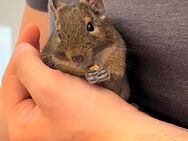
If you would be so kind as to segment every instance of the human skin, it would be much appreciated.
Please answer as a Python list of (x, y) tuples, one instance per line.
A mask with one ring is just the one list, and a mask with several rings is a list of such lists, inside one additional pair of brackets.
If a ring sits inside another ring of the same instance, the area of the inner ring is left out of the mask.
[[(42, 34), (40, 36), (40, 48), (42, 49), (44, 46), (46, 42), (48, 33), (48, 14), (45, 12), (41, 12), (37, 10), (35, 10), (27, 5), (26, 5), (24, 9), (24, 11), (22, 20), (20, 28), (20, 32), (21, 34), (23, 30), (27, 25), (32, 23), (33, 24), (37, 25), (40, 30), (40, 31)], [(0, 86), (0, 141), (8, 141), (7, 133), (6, 130), (6, 126), (5, 122), (3, 108), (4, 110), (3, 101), (3, 95), (1, 85)], [(22, 39), (23, 41), (25, 40), (23, 39)]]
[(0, 86), (0, 141), (2, 140), (3, 141), (8, 141), (6, 127), (5, 118), (4, 113), (4, 109), (3, 96), (2, 89)]
[[(111, 124), (106, 127), (103, 127), (107, 130), (106, 131), (105, 133), (100, 133), (100, 131), (95, 133), (92, 135), (88, 135), (84, 134), (85, 138), (89, 140), (100, 140), (102, 137), (104, 141), (106, 138), (110, 138), (115, 140), (125, 140), (125, 137), (127, 141), (132, 140), (137, 140), (135, 141), (143, 140), (145, 141), (150, 140), (148, 141), (156, 140), (165, 141), (171, 140), (171, 141), (175, 140), (180, 141), (187, 140), (188, 138), (188, 134), (186, 129), (180, 128), (170, 124), (162, 122), (147, 116), (133, 108), (132, 106), (124, 102), (122, 104), (122, 100), (111, 92), (100, 88), (92, 88), (94, 92), (93, 91), (94, 96), (90, 95), (91, 91), (90, 86), (89, 86), (89, 93), (85, 98), (81, 92), (84, 90), (87, 90), (85, 93), (88, 91), (87, 89), (82, 89), (82, 91), (75, 90), (76, 88), (77, 87), (71, 88), (73, 87), (66, 87), (76, 91), (74, 91), (71, 95), (75, 93), (80, 96), (79, 97), (71, 96), (70, 99), (71, 101), (71, 98), (78, 98), (80, 101), (80, 105), (88, 107), (88, 105), (94, 105), (89, 107), (85, 112), (88, 113), (95, 111), (99, 110), (103, 107), (107, 107), (106, 102), (109, 103), (109, 108), (111, 104), (111, 108), (109, 112), (105, 110), (100, 116), (100, 113), (96, 114), (97, 117), (102, 117), (103, 121), (108, 115), (112, 119), (117, 119), (116, 122), (112, 122)], [(79, 83), (78, 84), (80, 85), (74, 85), (76, 86), (80, 89), (79, 87), (88, 86), (84, 81), (77, 78), (71, 77), (69, 75), (65, 75), (56, 71), (53, 71), (45, 66), (45, 71), (47, 68), (46, 74), (46, 76), (44, 72), (40, 77), (40, 81), (36, 78), (34, 83), (32, 78), (30, 81), (28, 77), (28, 81), (36, 85), (38, 92), (36, 92), (40, 95), (44, 93), (42, 90), (44, 90), (47, 94), (49, 93), (47, 88), (50, 88), (55, 94), (55, 91), (53, 91), (53, 87), (60, 92), (65, 90), (61, 87), (64, 85), (61, 85), (54, 83), (57, 82), (61, 81), (65, 82), (65, 80), (64, 79), (60, 80), (60, 78), (64, 78), (64, 76), (69, 77), (67, 78), (71, 80), (71, 85)], [(21, 27), (21, 31), (24, 29), (27, 24), (32, 23), (33, 23), (38, 26), (41, 32), (40, 41), (41, 48), (44, 46), (47, 38), (47, 27), (48, 25), (46, 24), (48, 20), (47, 15), (45, 12), (40, 12), (31, 8), (27, 6), (26, 6), (23, 18), (22, 26)], [(40, 134), (42, 129), (47, 129), (39, 125), (36, 127), (31, 127), (26, 132), (25, 128), (21, 128), (20, 126), (20, 122), (18, 120), (16, 115), (16, 118), (9, 118), (8, 123), (10, 123), (11, 119), (13, 124), (9, 124), (8, 125), (9, 129), (12, 129), (15, 127), (16, 131), (11, 131), (9, 130), (9, 135), (13, 141), (19, 140), (20, 141), (24, 140), (24, 136), (28, 136), (29, 137), (33, 136), (33, 129), (36, 133)], [(35, 39), (38, 38), (36, 35), (39, 36), (37, 30), (32, 28), (32, 31), (37, 31), (33, 33), (35, 34), (24, 34), (20, 37), (19, 42), (19, 43), (23, 42), (27, 42), (36, 46), (38, 46), (34, 44), (37, 44)], [(6, 124), (4, 124), (6, 119), (3, 119), (3, 113), (0, 113), (0, 119), (1, 117), (0, 123), (0, 127), (2, 132), (0, 134), (0, 141), (7, 141), (6, 126), (1, 126)], [(35, 61), (36, 60), (38, 52), (32, 47), (30, 45), (26, 44), (25, 43), (26, 50), (29, 54), (26, 56), (22, 56), (21, 58), (30, 64), (28, 61), (32, 58), (29, 57), (30, 59), (26, 61), (25, 59), (28, 58), (28, 55), (33, 56)], [(59, 123), (53, 124), (56, 120), (56, 119), (52, 117), (49, 120), (46, 116), (45, 118), (50, 127), (56, 125), (55, 129), (53, 129), (54, 135), (59, 134), (55, 132), (61, 131), (61, 135), (65, 129), (62, 131), (56, 127), (60, 127)], [(56, 110), (60, 112), (60, 108), (56, 109), (57, 107), (50, 105), (54, 102), (50, 103), (49, 102), (49, 98), (47, 97), (43, 99), (45, 100), (46, 98), (47, 109), (53, 109), (54, 107), (55, 113), (56, 114), (53, 114), (54, 112), (49, 113), (50, 117), (52, 115), (56, 115), (57, 114)], [(35, 67), (36, 62), (33, 64), (32, 71), (30, 69), (29, 72), (34, 72), (31, 74), (39, 76), (38, 72), (40, 69)], [(45, 81), (43, 80), (47, 80), (45, 82), (50, 82), (50, 86), (49, 84), (40, 88), (41, 85), (37, 86), (36, 84), (40, 82), (42, 83)], [(1, 109), (5, 109), (2, 106), (3, 99), (2, 98), (3, 94), (0, 88), (0, 105)], [(19, 54), (17, 57), (20, 55), (23, 55), (27, 52), (24, 52), (20, 53), (20, 50), (23, 50), (18, 48), (14, 54)], [(70, 103), (69, 102), (70, 107), (73, 106), (70, 111), (66, 111), (72, 114), (72, 110), (76, 105), (73, 100), (72, 104)], [(22, 105), (26, 104), (28, 108), (29, 107), (29, 103), (33, 101), (25, 101)], [(18, 93), (14, 93), (15, 89), (11, 91), (13, 91), (14, 95), (18, 95), (19, 97), (22, 93), (23, 92)], [(18, 87), (15, 87), (21, 83), (15, 84), (16, 83), (10, 85), (14, 85), (14, 89)], [(16, 65), (18, 63), (14, 63), (16, 67), (17, 68), (22, 67), (22, 66)], [(93, 127), (99, 126), (97, 128), (101, 127), (103, 126), (97, 124)], [(30, 120), (26, 120), (29, 121), (25, 122), (24, 126), (26, 126), (28, 122), (30, 122)], [(20, 139), (14, 139), (20, 137), (13, 137), (15, 136), (21, 136)], [(108, 132), (107, 131), (109, 131), (112, 130), (113, 134), (112, 134)], [(20, 60), (15, 58), (11, 60), (15, 60), (19, 61)], [(95, 89), (99, 90), (100, 92), (99, 91), (98, 95)], [(63, 101), (60, 106), (58, 107), (63, 107)], [(40, 140), (40, 139), (36, 134), (37, 139), (35, 140)], [(18, 78), (17, 73), (15, 77), (17, 80)], [(9, 93), (4, 93), (4, 95), (9, 95)], [(43, 64), (38, 60), (40, 62), (39, 64), (43, 66)], [(55, 78), (50, 77), (55, 75), (57, 77), (53, 77)], [(67, 94), (67, 95), (71, 93), (70, 90)], [(32, 138), (31, 138), (26, 141), (28, 141), (32, 140)], [(77, 108), (76, 106), (76, 110), (80, 113)], [(26, 77), (25, 73), (22, 75)], [(35, 84), (35, 81), (39, 81), (37, 83)], [(60, 122), (63, 120), (59, 118)], [(23, 64), (24, 67), (27, 64)], [(9, 82), (7, 85), (10, 86)], [(38, 20), (38, 19), (42, 19), (43, 20)], [(48, 73), (49, 75), (50, 74), (48, 79)], [(14, 113), (19, 111), (14, 110), (16, 111)], [(89, 122), (91, 121), (88, 118)], [(29, 46), (29, 50), (27, 47)], [(61, 76), (59, 79), (59, 75)], [(83, 86), (81, 85), (79, 84), (83, 84)], [(8, 110), (6, 107), (6, 111)], [(20, 115), (22, 114), (18, 114), (18, 116)], [(46, 137), (47, 133), (44, 137)], [(112, 135), (109, 137), (110, 134)], [(102, 93), (105, 92), (105, 94)], [(101, 96), (102, 94), (103, 98)], [(29, 32), (31, 31), (30, 29)], [(35, 52), (34, 54), (32, 53)], [(11, 61), (14, 62), (16, 61)], [(52, 95), (53, 97), (53, 92)], [(122, 106), (117, 106), (120, 105)], [(30, 112), (32, 111), (31, 109)], [(19, 134), (21, 135), (16, 135)]]
[(139, 111), (124, 101), (114, 93), (101, 87), (91, 85), (84, 80), (49, 68), (41, 62), (39, 51), (35, 48), (39, 48), (38, 39), (39, 41), (39, 31), (36, 26), (30, 25), (24, 31), (20, 37), (19, 42), (11, 58), (3, 78), (3, 91), (8, 132), (9, 137), (11, 141), (55, 141), (97, 141), (102, 141), (106, 140), (111, 141), (138, 141), (142, 140), (147, 141), (170, 141), (174, 140), (183, 141), (188, 139), (188, 132), (187, 130), (155, 119)]

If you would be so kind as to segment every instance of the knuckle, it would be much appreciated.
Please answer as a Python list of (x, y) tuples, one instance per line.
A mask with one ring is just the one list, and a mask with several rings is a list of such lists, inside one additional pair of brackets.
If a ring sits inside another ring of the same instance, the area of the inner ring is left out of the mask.
[(29, 57), (30, 59), (31, 55), (35, 54), (36, 55), (38, 53), (36, 49), (34, 47), (27, 43), (23, 43), (19, 45), (20, 46), (16, 48), (13, 54), (13, 59), (12, 57), (13, 61), (13, 64), (15, 69), (20, 69), (18, 68), (26, 65), (27, 65), (27, 61)]
[[(37, 88), (37, 93), (39, 93), (39, 98), (41, 102), (42, 100), (42, 105), (43, 105), (48, 108), (53, 107), (54, 104), (58, 101), (57, 96), (60, 93), (62, 93), (62, 91), (58, 89), (63, 89), (64, 87), (61, 81), (61, 77), (62, 78), (66, 80), (66, 74), (59, 72), (56, 70), (50, 70), (47, 75), (48, 75), (45, 81), (41, 81), (41, 83), (39, 83), (37, 87), (38, 89)], [(60, 88), (61, 83), (62, 85)]]
[(28, 54), (33, 52), (33, 48), (35, 48), (30, 45), (31, 44), (26, 43), (22, 43), (16, 47), (13, 54), (13, 58), (20, 60), (24, 59), (22, 58), (24, 57), (28, 55)]
[(55, 92), (56, 91), (53, 91), (51, 87), (50, 88), (48, 83), (48, 85), (42, 84), (41, 86), (40, 84), (40, 89), (38, 91), (39, 95), (40, 94), (38, 98), (39, 102), (40, 100), (40, 104), (39, 106), (44, 108), (47, 109), (45, 108), (49, 109), (53, 109), (54, 106), (57, 102), (57, 98)]
[(20, 58), (24, 57), (24, 58), (28, 56), (29, 55), (33, 54), (37, 54), (39, 52), (34, 48), (36, 47), (34, 47), (28, 43), (22, 43), (18, 45), (15, 49), (13, 55), (15, 58)]

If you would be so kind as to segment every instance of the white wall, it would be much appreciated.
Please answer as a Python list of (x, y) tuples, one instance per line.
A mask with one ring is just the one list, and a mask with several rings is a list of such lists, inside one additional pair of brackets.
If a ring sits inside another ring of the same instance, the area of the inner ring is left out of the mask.
[(6, 25), (11, 26), (13, 35), (13, 43), (14, 45), (17, 38), (18, 34), (21, 21), (23, 13), (25, 2), (25, 0), (0, 0), (0, 25)]
[(0, 85), (1, 87), (1, 82), (2, 76), (4, 72), (9, 59), (13, 48), (17, 39), (21, 22), (24, 8), (25, 2), (25, 0), (0, 0)]

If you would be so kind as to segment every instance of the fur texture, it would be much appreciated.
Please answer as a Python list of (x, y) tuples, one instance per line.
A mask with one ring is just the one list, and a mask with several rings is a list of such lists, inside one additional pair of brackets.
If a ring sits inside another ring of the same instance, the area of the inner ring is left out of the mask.
[[(129, 98), (129, 87), (126, 78), (125, 72), (126, 52), (126, 46), (123, 40), (120, 35), (112, 25), (109, 21), (104, 14), (104, 8), (102, 3), (100, 2), (95, 3), (95, 1), (83, 0), (70, 4), (66, 4), (60, 1), (56, 0), (50, 0), (49, 7), (53, 14), (55, 22), (53, 29), (55, 29), (51, 34), (48, 41), (41, 54), (43, 62), (50, 67), (61, 71), (67, 73), (87, 79), (89, 82), (93, 82), (101, 85), (115, 92), (125, 99)], [(96, 71), (92, 71), (88, 68), (97, 64), (100, 69)], [(87, 29), (88, 23), (92, 23), (94, 27), (94, 30), (89, 32)], [(73, 58), (75, 56), (82, 56), (82, 61), (75, 62)]]

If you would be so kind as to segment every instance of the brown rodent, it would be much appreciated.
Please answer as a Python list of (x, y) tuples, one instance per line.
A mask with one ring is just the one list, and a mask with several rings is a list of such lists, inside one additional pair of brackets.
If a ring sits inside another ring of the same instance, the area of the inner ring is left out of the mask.
[(123, 40), (120, 35), (109, 21), (105, 15), (104, 6), (102, 0), (80, 0), (76, 2), (70, 4), (66, 4), (61, 1), (63, 0), (49, 0), (49, 9), (54, 17), (54, 27), (51, 27), (52, 31), (50, 34), (48, 41), (41, 54), (43, 62), (50, 67), (61, 71), (67, 73), (84, 78), (90, 83), (95, 84), (99, 84), (115, 92), (119, 95), (124, 99), (127, 100), (129, 96), (129, 88), (125, 73), (126, 63), (126, 46)]

